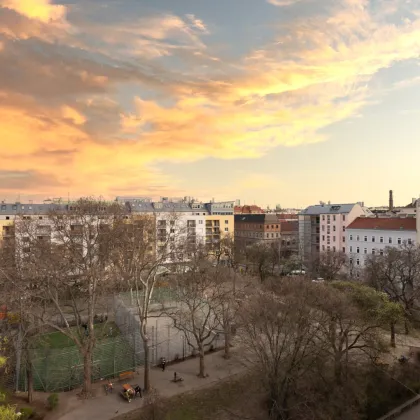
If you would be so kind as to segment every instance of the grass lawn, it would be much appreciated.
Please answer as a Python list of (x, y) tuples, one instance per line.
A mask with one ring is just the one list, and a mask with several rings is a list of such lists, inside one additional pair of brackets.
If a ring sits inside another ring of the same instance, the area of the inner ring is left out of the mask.
[[(59, 331), (56, 331), (51, 333), (43, 335), (39, 340), (39, 348), (45, 348), (58, 349), (75, 346), (75, 343), (71, 339), (64, 334)], [(109, 337), (115, 337), (120, 335), (120, 331), (114, 322), (108, 322), (101, 324), (95, 324), (95, 333), (98, 340)], [(85, 330), (81, 328), (78, 334), (85, 334)], [(77, 327), (73, 327), (72, 330), (77, 334)]]

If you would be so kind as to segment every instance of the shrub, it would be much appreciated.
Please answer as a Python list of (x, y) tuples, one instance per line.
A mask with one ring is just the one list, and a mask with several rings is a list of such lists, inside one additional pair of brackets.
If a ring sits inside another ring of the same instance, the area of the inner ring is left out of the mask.
[(32, 419), (35, 415), (35, 413), (33, 409), (29, 407), (25, 407), (20, 409), (21, 416), (20, 417), (21, 420), (25, 420)]
[(50, 410), (54, 410), (58, 405), (59, 401), (59, 397), (57, 393), (54, 393), (50, 395), (47, 400), (48, 402), (48, 407)]

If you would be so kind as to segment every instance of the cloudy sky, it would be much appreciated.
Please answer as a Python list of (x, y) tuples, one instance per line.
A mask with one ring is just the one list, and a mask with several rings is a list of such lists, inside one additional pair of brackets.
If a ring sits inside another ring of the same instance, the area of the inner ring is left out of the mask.
[(389, 188), (394, 190), (396, 204), (405, 204), (420, 192), (420, 0), (60, 0), (0, 0), (0, 199), (17, 199), (97, 195), (195, 196), (199, 198), (235, 199), (263, 205), (304, 206), (321, 200), (337, 202), (364, 201), (370, 205), (386, 203)]

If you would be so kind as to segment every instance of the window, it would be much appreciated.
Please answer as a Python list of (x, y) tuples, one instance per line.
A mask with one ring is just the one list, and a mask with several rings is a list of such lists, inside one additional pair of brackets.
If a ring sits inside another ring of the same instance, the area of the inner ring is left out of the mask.
[(360, 236), (358, 234), (356, 237), (357, 242), (358, 241), (360, 240)]
[(349, 238), (350, 241), (354, 240), (353, 239), (353, 235), (350, 235)]
[(330, 246), (327, 246), (327, 251), (330, 251)]
[(333, 252), (337, 251), (336, 250), (336, 247), (334, 245), (333, 247)]
[(229, 230), (229, 228), (227, 227), (225, 227), (225, 232), (228, 232)]
[(368, 237), (366, 236), (364, 236), (364, 241), (367, 242), (368, 241)]
[(375, 242), (375, 236), (372, 236), (372, 242)]
[(337, 216), (333, 215), (333, 221), (336, 221), (336, 217)]
[(372, 251), (372, 255), (375, 255), (376, 250), (373, 248)]
[(364, 248), (364, 254), (367, 254), (368, 252), (367, 248)]
[(333, 236), (333, 242), (337, 241), (336, 240), (336, 236)]
[(410, 237), (407, 241), (407, 242), (410, 246), (412, 244), (412, 240)]
[(170, 233), (175, 233), (175, 229), (171, 228), (170, 231)]
[(39, 216), (39, 219), (42, 220), (44, 218), (41, 216)]
[(199, 224), (203, 224), (203, 220), (199, 220)]
[(327, 234), (330, 234), (330, 226), (327, 226)]
[(322, 215), (322, 220), (325, 221), (325, 215)]
[(357, 254), (358, 253), (360, 253), (360, 249), (358, 246), (356, 249)]
[(325, 245), (322, 245), (322, 250), (325, 251)]
[(384, 252), (382, 248), (379, 252), (382, 257), (384, 254)]
[(356, 259), (356, 265), (360, 265), (360, 260), (358, 259)]
[(350, 246), (349, 249), (350, 253), (352, 253), (352, 246)]
[(379, 240), (380, 243), (383, 243), (384, 242), (384, 238), (382, 237), (380, 237)]
[(336, 226), (334, 224), (333, 229), (334, 233), (336, 230)]
[(325, 241), (325, 235), (322, 235), (322, 241)]
[(321, 227), (322, 231), (325, 231), (325, 225), (322, 225), (322, 229)]
[(342, 218), (342, 220), (345, 221), (346, 219), (346, 217), (343, 213)]
[(6, 220), (9, 220), (11, 218), (8, 216), (6, 216)]
[(343, 253), (345, 253), (345, 247), (343, 247), (342, 250)]
[(330, 236), (327, 236), (327, 244), (330, 244)]
[(345, 242), (345, 237), (343, 235), (343, 242)]
[(344, 227), (343, 225), (342, 230), (344, 233), (346, 229), (345, 230), (345, 226)]
[(353, 263), (353, 259), (351, 258), (349, 260), (351, 266)]
[(393, 240), (392, 242), (392, 237), (389, 237), (388, 239), (388, 243), (391, 244), (392, 244)]
[(401, 242), (401, 238), (398, 238), (397, 240), (397, 244), (400, 245), (401, 245), (402, 241)]
[(330, 224), (330, 215), (327, 215), (327, 224)]

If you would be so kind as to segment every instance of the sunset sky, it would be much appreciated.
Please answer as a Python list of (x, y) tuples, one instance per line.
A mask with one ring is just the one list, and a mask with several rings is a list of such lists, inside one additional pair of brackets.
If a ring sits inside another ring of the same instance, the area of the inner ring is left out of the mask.
[(343, 202), (362, 201), (371, 206), (386, 203), (389, 188), (394, 190), (395, 204), (406, 204), (420, 194), (420, 0), (67, 0), (0, 0), (0, 199), (20, 200), (93, 195), (113, 198), (117, 195), (195, 196), (201, 199), (241, 199), (242, 203), (301, 207), (323, 201)]

